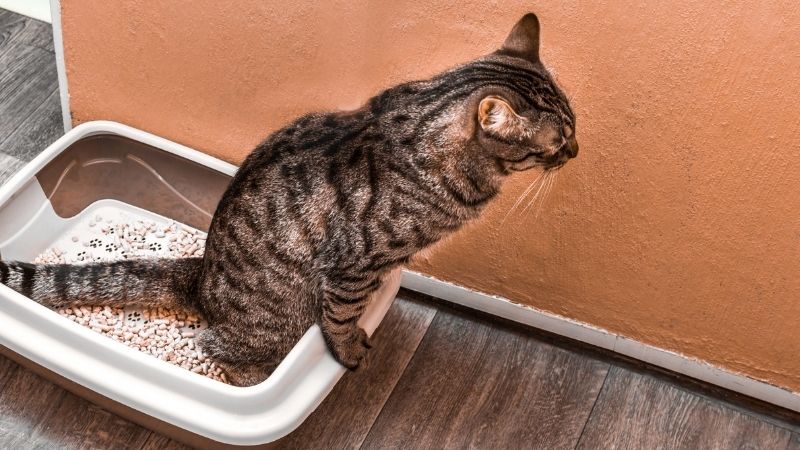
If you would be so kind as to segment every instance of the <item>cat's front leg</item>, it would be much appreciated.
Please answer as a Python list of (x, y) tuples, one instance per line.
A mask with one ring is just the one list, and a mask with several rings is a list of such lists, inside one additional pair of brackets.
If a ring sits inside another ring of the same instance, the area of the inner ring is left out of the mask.
[(369, 295), (353, 296), (349, 295), (345, 292), (334, 292), (326, 291), (321, 305), (322, 309), (319, 320), (319, 324), (326, 342), (336, 360), (349, 369), (354, 370), (360, 366), (366, 356), (367, 351), (370, 347), (369, 339), (366, 333), (357, 323), (369, 300)]

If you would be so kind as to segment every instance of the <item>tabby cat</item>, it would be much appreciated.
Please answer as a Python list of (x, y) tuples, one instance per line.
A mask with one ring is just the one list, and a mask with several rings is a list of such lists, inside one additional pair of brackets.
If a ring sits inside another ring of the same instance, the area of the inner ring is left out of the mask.
[(383, 91), (354, 112), (309, 113), (271, 135), (247, 157), (219, 203), (210, 227), (204, 258), (133, 260), (82, 265), (36, 265), (18, 262), (0, 263), (0, 282), (52, 309), (84, 304), (118, 306), (130, 305), (179, 307), (199, 311), (211, 325), (198, 337), (201, 348), (223, 366), (233, 384), (244, 386), (262, 382), (314, 322), (320, 326), (329, 349), (341, 365), (357, 369), (369, 347), (367, 336), (357, 323), (371, 296), (381, 285), (382, 276), (476, 217), (498, 193), (505, 178), (514, 172), (540, 167), (552, 171), (576, 155), (575, 118), (567, 99), (539, 59), (539, 23), (535, 14), (527, 14), (516, 24), (500, 50), (424, 81), (409, 82)]

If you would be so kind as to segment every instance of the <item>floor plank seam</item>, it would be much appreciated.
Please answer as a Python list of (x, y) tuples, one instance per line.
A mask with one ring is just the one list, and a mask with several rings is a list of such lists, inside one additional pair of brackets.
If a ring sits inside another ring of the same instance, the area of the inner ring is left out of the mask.
[(408, 368), (413, 360), (417, 355), (417, 351), (422, 344), (428, 337), (431, 330), (431, 325), (433, 324), (439, 313), (439, 309), (437, 307), (433, 316), (430, 320), (424, 334), (415, 347), (412, 357), (408, 359), (408, 360), (403, 368), (402, 373), (397, 379), (392, 387), (391, 391), (384, 401), (380, 411), (375, 417), (368, 431), (363, 436), (357, 447), (360, 450), (363, 448), (364, 443), (372, 432), (374, 425), (378, 422), (380, 417), (384, 413), (385, 407), (394, 394), (395, 389), (399, 385), (401, 380), (405, 377)]
[(614, 366), (613, 364), (609, 364), (609, 366), (607, 370), (602, 384), (599, 390), (584, 424), (578, 437), (575, 444), (574, 450), (578, 449), (586, 431), (586, 429), (592, 417), (600, 397), (604, 390), (608, 381), (611, 370)]
[(147, 448), (151, 440), (152, 439), (157, 438), (156, 436), (156, 432), (152, 431), (150, 431), (148, 435), (144, 440), (140, 447), (139, 445), (138, 450), (142, 450)]
[(793, 418), (770, 415), (767, 411), (757, 411), (753, 405), (749, 407), (741, 404), (734, 398), (725, 398), (726, 389), (713, 386), (706, 386), (704, 382), (677, 374), (662, 372), (634, 366), (627, 366), (623, 363), (612, 365), (623, 370), (628, 370), (643, 375), (652, 377), (661, 381), (686, 394), (703, 399), (712, 403), (718, 404), (730, 410), (786, 430), (790, 432), (800, 432), (800, 423)]

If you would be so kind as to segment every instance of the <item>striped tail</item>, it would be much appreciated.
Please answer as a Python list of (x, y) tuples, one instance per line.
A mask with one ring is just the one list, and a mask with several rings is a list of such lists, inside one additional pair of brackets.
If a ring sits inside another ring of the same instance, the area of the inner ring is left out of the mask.
[(173, 307), (197, 310), (196, 289), (197, 281), (202, 265), (202, 258), (184, 258), (180, 259), (143, 259), (81, 265), (59, 264), (42, 265), (19, 262), (0, 262), (0, 282), (23, 295), (41, 304), (56, 309), (85, 305), (119, 307), (129, 306), (152, 307)]

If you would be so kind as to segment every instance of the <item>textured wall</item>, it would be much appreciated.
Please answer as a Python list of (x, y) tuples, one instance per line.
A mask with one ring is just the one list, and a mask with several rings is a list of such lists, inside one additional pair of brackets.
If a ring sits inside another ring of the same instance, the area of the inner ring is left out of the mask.
[(503, 216), (535, 174), (518, 174), (481, 221), (445, 244), (416, 268), (441, 278), (599, 326), (666, 349), (682, 352), (800, 392), (800, 85), (800, 10), (793, 1), (732, 2), (720, 0), (663, 2), (631, 0), (595, 1), (479, 1), (405, 0), (393, 2), (211, 1), (169, 2), (62, 0), (65, 50), (74, 120), (112, 119), (140, 127), (235, 162), (240, 161), (255, 143), (292, 117), (309, 110), (355, 107), (375, 92), (398, 81), (423, 77), (496, 48), (517, 18), (530, 9), (538, 13), (543, 25), (543, 59), (556, 70), (560, 81), (575, 99), (581, 155), (565, 168), (541, 211)]

